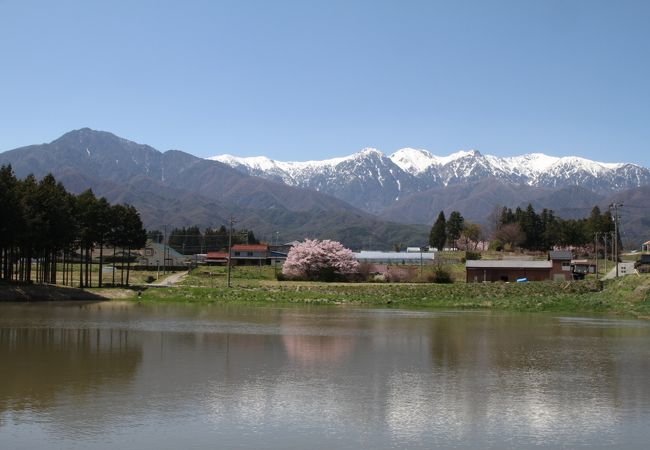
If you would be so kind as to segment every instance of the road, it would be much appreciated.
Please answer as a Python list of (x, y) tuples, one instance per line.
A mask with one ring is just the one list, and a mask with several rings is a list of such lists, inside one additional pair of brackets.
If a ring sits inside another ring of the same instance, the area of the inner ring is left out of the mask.
[(188, 274), (187, 270), (182, 272), (174, 273), (167, 277), (159, 281), (152, 283), (151, 282), (151, 286), (171, 286), (177, 283), (184, 277)]

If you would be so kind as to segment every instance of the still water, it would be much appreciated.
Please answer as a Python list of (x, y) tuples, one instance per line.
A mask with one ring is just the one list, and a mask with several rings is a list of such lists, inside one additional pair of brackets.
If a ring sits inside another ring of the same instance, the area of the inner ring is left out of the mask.
[(294, 448), (324, 449), (339, 448), (647, 448), (650, 438), (650, 322), (596, 317), (569, 317), (561, 315), (447, 311), (418, 311), (316, 307), (304, 308), (157, 305), (111, 302), (87, 304), (0, 304), (0, 449), (63, 448), (103, 449)]

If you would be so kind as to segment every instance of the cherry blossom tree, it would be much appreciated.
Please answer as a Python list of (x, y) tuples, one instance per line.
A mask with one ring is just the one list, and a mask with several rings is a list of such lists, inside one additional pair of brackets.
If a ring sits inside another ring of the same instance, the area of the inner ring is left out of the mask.
[(330, 281), (358, 271), (359, 264), (355, 259), (351, 251), (338, 242), (330, 240), (305, 239), (307, 240), (292, 247), (283, 266), (282, 272), (285, 276), (293, 278)]

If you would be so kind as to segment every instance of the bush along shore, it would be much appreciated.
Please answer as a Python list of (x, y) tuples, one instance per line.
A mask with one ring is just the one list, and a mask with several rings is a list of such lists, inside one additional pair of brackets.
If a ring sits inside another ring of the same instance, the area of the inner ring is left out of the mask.
[(570, 282), (491, 283), (421, 284), (324, 283), (294, 282), (259, 283), (248, 286), (238, 286), (227, 288), (221, 285), (213, 288), (207, 287), (178, 286), (161, 289), (146, 289), (137, 300), (144, 302), (220, 302), (258, 304), (289, 304), (294, 303), (336, 305), (357, 305), (428, 308), (494, 309), (524, 311), (605, 312), (634, 315), (638, 317), (650, 317), (650, 276), (646, 275), (632, 276), (604, 282), (593, 280)]

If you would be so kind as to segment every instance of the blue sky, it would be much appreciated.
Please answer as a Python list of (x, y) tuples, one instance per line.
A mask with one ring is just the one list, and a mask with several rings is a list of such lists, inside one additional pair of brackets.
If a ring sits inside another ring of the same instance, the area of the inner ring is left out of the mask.
[(625, 161), (650, 166), (650, 1), (352, 1), (60, 1), (0, 0), (0, 151), (35, 143), (48, 142), (70, 130), (88, 126), (162, 149), (180, 149), (202, 157), (226, 152), (246, 156), (263, 154), (282, 160), (318, 159), (346, 155), (369, 145), (388, 153), (402, 147), (425, 148), (439, 155), (470, 148), (501, 156), (540, 151), (554, 156), (575, 155), (608, 162)]

